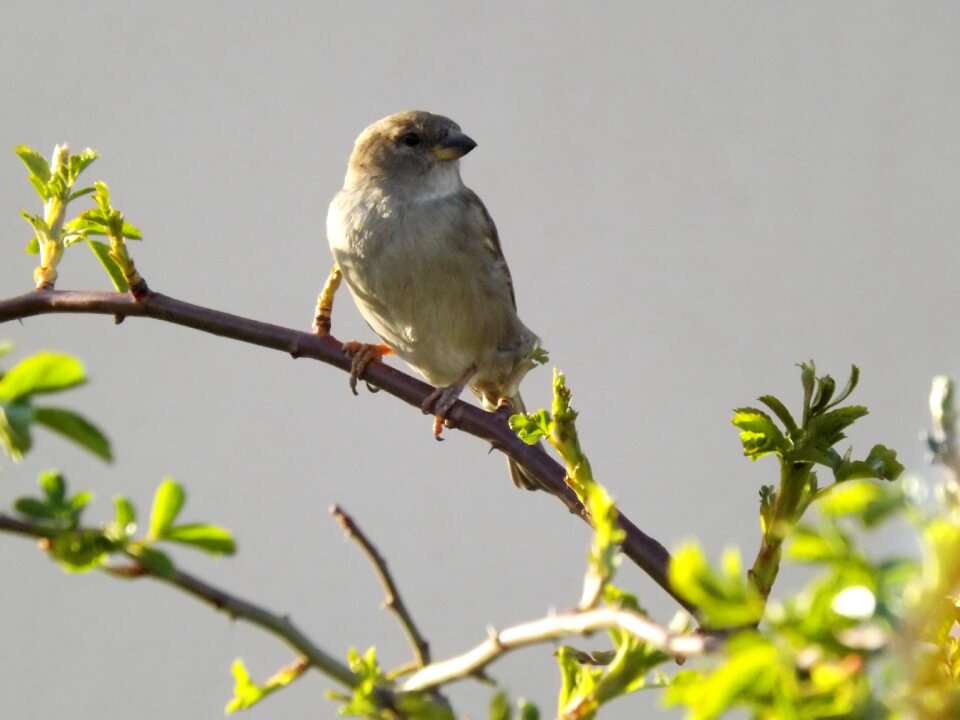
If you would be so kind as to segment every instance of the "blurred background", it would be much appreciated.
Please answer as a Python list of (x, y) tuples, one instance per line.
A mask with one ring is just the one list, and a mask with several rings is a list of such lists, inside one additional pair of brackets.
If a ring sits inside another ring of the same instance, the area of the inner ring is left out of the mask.
[[(84, 179), (108, 181), (115, 204), (145, 233), (133, 256), (151, 288), (187, 301), (291, 327), (310, 328), (315, 297), (332, 263), (324, 235), (325, 206), (340, 187), (353, 140), (368, 123), (401, 109), (419, 108), (449, 115), (480, 145), (462, 162), (464, 179), (484, 200), (498, 225), (523, 320), (540, 335), (574, 390), (584, 448), (627, 515), (668, 547), (696, 535), (716, 558), (726, 545), (757, 548), (757, 488), (777, 480), (776, 462), (743, 459), (730, 411), (770, 392), (796, 407), (801, 398), (796, 363), (809, 358), (842, 381), (854, 362), (863, 372), (854, 400), (871, 408), (848, 440), (863, 454), (877, 441), (895, 447), (912, 473), (934, 479), (922, 441), (931, 376), (960, 372), (960, 339), (953, 323), (960, 234), (960, 5), (949, 2), (754, 3), (374, 3), (57, 3), (5, 0), (0, 25), (0, 239), (0, 296), (28, 291), (36, 258), (22, 253), (31, 232), (17, 211), (40, 206), (12, 147), (23, 142), (48, 155), (57, 141), (102, 153)], [(184, 520), (217, 522), (233, 530), (241, 552), (229, 561), (174, 551), (183, 568), (293, 619), (334, 656), (375, 644), (385, 665), (400, 665), (410, 654), (370, 567), (326, 512), (334, 501), (351, 513), (384, 554), (438, 659), (464, 651), (498, 628), (572, 606), (578, 600), (590, 532), (549, 496), (514, 490), (501, 457), (456, 431), (434, 443), (428, 417), (384, 394), (351, 396), (345, 374), (313, 362), (147, 320), (50, 315), (0, 326), (0, 336), (17, 343), (11, 361), (45, 348), (82, 357), (92, 382), (58, 401), (88, 415), (110, 434), (117, 461), (108, 467), (49, 434), (37, 433), (35, 450), (19, 465), (1, 461), (0, 503), (33, 491), (38, 471), (57, 466), (74, 486), (97, 491), (89, 522), (112, 516), (111, 496), (123, 492), (146, 516), (154, 487), (169, 474), (188, 488)], [(151, 581), (122, 582), (97, 574), (70, 578), (20, 538), (0, 536), (0, 660), (6, 717), (219, 717), (231, 693), (230, 663), (239, 655), (261, 680), (294, 657), (279, 641)], [(559, 681), (550, 646), (517, 652), (489, 669), (514, 695), (532, 698), (549, 718)], [(314, 673), (249, 712), (249, 718), (334, 717), (336, 708), (322, 696), (334, 683)], [(65, 257), (58, 289), (109, 288), (91, 252), (76, 246)], [(638, 570), (625, 564), (618, 580), (666, 623), (676, 606)], [(448, 689), (460, 712), (484, 718), (491, 690), (469, 680)], [(334, 333), (342, 339), (373, 339), (344, 291), (335, 310)], [(660, 700), (656, 692), (617, 701), (608, 717), (647, 717)], [(529, 374), (523, 395), (533, 409), (549, 401), (550, 367)]]

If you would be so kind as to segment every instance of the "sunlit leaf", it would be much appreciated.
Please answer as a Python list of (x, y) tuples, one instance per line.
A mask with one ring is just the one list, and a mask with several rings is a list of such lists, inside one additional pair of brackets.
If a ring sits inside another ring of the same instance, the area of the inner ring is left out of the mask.
[(27, 168), (29, 172), (43, 182), (48, 182), (51, 175), (49, 163), (41, 154), (24, 145), (19, 145), (15, 148), (15, 152)]
[(57, 392), (84, 383), (86, 379), (82, 364), (75, 358), (67, 355), (51, 352), (41, 352), (21, 360), (0, 379), (0, 400), (16, 400), (36, 394)]
[(165, 538), (181, 510), (185, 501), (185, 495), (181, 486), (171, 479), (166, 479), (160, 485), (155, 492), (150, 519), (149, 530), (149, 536), (153, 538)]
[(164, 540), (175, 542), (194, 547), (214, 555), (233, 555), (236, 550), (236, 545), (229, 531), (219, 526), (200, 524), (173, 526), (162, 535)]

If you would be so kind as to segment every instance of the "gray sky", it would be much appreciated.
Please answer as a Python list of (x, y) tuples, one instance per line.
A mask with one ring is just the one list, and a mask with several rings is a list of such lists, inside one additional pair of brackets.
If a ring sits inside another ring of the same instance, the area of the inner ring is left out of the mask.
[[(863, 370), (855, 400), (872, 409), (849, 439), (864, 454), (875, 441), (892, 445), (912, 471), (932, 478), (921, 442), (930, 377), (960, 371), (960, 338), (953, 328), (960, 231), (960, 7), (954, 3), (486, 3), (478, 8), (442, 3), (53, 3), (6, 0), (0, 26), (0, 177), (1, 295), (29, 290), (34, 259), (21, 253), (30, 231), (17, 212), (36, 201), (12, 147), (23, 142), (47, 154), (61, 140), (102, 152), (87, 178), (108, 181), (116, 204), (145, 233), (133, 256), (153, 289), (189, 301), (280, 324), (309, 328), (313, 301), (331, 263), (323, 231), (327, 203), (340, 186), (353, 139), (369, 123), (399, 109), (420, 108), (452, 116), (480, 145), (462, 162), (465, 181), (484, 199), (499, 228), (524, 321), (539, 334), (574, 390), (584, 447), (626, 514), (669, 547), (697, 535), (717, 557), (725, 544), (755, 551), (757, 489), (776, 480), (775, 463), (743, 460), (729, 411), (769, 392), (799, 403), (797, 362), (813, 357), (821, 370), (844, 377), (852, 362)], [(149, 321), (51, 315), (0, 328), (22, 356), (48, 347), (80, 355), (93, 382), (64, 400), (109, 430), (118, 460), (109, 468), (46, 435), (21, 465), (2, 464), (0, 502), (32, 491), (38, 470), (53, 466), (98, 495), (88, 520), (106, 519), (114, 493), (125, 493), (146, 514), (153, 488), (169, 474), (190, 491), (185, 519), (216, 521), (234, 530), (241, 553), (231, 561), (175, 552), (182, 566), (276, 611), (286, 611), (334, 655), (375, 644), (386, 664), (400, 664), (409, 654), (367, 563), (326, 514), (333, 501), (350, 511), (382, 549), (438, 658), (465, 650), (485, 637), (485, 627), (516, 623), (577, 602), (589, 533), (548, 496), (514, 491), (502, 459), (457, 432), (435, 444), (428, 419), (385, 395), (350, 395), (344, 375), (319, 364)], [(218, 717), (231, 692), (230, 663), (239, 654), (261, 680), (293, 657), (279, 642), (155, 583), (66, 576), (21, 539), (0, 538), (4, 712), (11, 717)], [(518, 653), (490, 670), (516, 694), (534, 698), (549, 717), (558, 680), (550, 647)], [(333, 684), (314, 674), (249, 713), (249, 718), (335, 716), (321, 692)], [(108, 287), (89, 251), (78, 246), (66, 256), (59, 289)], [(638, 571), (625, 566), (619, 578), (659, 619), (668, 620), (674, 605)], [(334, 333), (344, 339), (372, 339), (345, 292), (335, 310)], [(463, 711), (482, 718), (489, 691), (467, 681), (450, 692)], [(528, 375), (523, 394), (532, 408), (549, 401), (550, 369)], [(609, 717), (627, 717), (656, 700), (621, 699)]]

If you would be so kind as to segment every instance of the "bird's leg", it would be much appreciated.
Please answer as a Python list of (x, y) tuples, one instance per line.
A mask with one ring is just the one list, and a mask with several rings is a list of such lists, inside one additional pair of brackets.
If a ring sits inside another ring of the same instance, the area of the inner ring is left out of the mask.
[(331, 270), (327, 280), (320, 294), (318, 295), (313, 328), (315, 334), (322, 337), (329, 334), (332, 326), (332, 312), (334, 297), (342, 278), (342, 272), (336, 263)]
[(342, 349), (351, 359), (350, 387), (354, 395), (358, 395), (356, 388), (358, 379), (363, 375), (368, 365), (372, 362), (381, 362), (384, 355), (392, 354), (392, 350), (384, 344), (368, 344), (355, 341), (350, 341), (343, 344)]
[(421, 408), (425, 414), (433, 413), (434, 417), (433, 429), (434, 437), (439, 440), (447, 414), (456, 402), (470, 378), (475, 374), (476, 368), (472, 365), (464, 374), (453, 383), (444, 387), (434, 389), (424, 400), (421, 404)]
[(497, 405), (493, 413), (507, 421), (510, 416), (514, 414), (514, 408), (513, 401), (508, 397), (501, 397), (498, 401)]

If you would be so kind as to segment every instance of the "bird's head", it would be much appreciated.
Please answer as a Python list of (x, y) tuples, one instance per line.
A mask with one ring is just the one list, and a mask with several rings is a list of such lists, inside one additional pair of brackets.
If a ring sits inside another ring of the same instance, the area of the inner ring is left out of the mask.
[(457, 160), (476, 147), (476, 143), (461, 131), (459, 126), (448, 118), (422, 111), (407, 111), (391, 115), (367, 127), (357, 139), (350, 159), (346, 186), (374, 183), (436, 191), (451, 183), (460, 184)]

